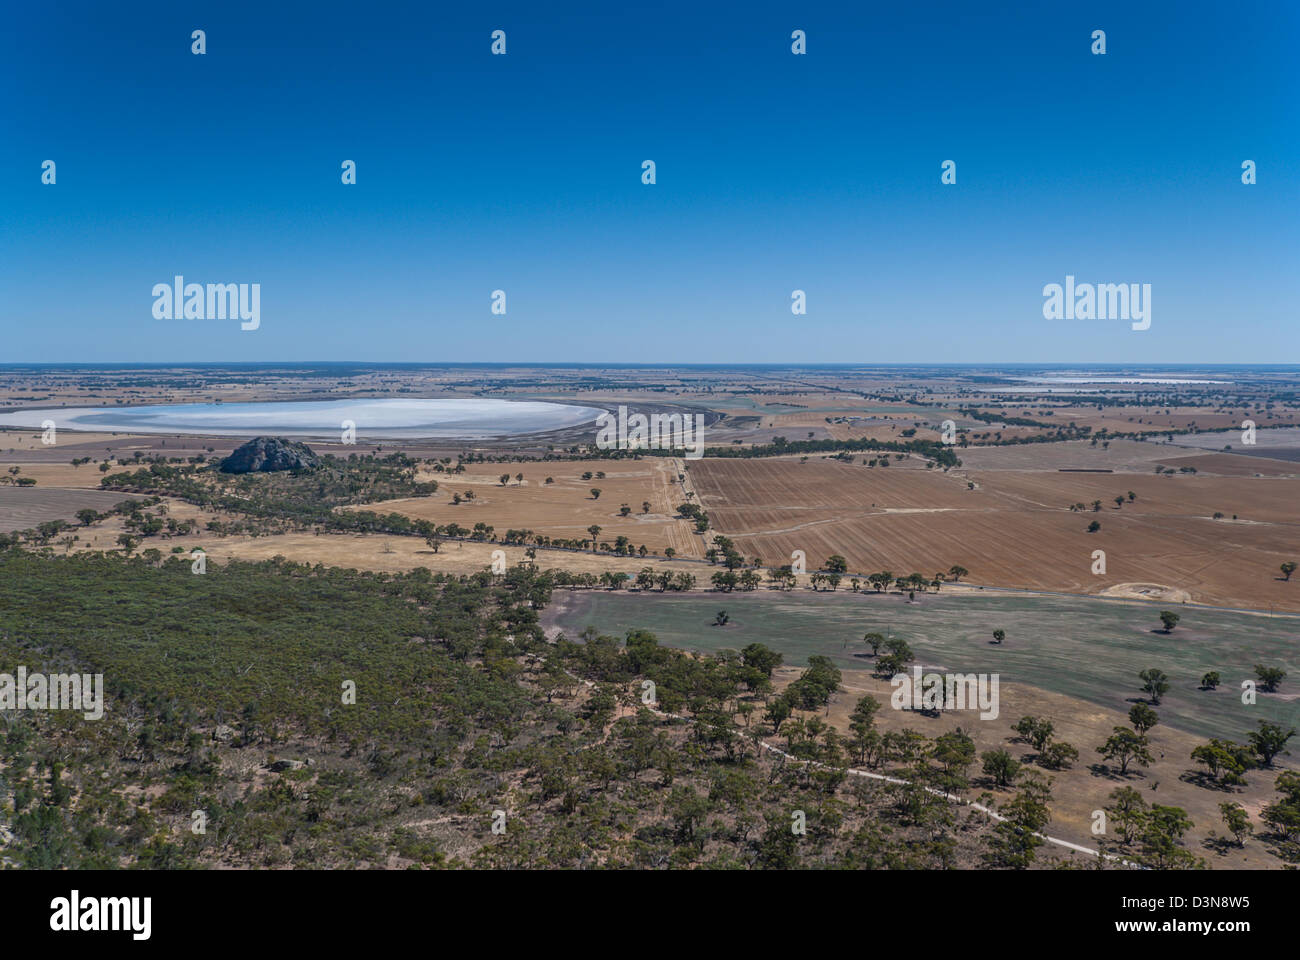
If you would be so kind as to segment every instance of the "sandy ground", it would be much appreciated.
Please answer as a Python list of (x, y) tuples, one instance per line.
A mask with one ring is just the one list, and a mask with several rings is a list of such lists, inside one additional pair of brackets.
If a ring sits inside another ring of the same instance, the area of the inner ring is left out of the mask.
[[(52, 446), (43, 443), (41, 430), (20, 430), (13, 428), (0, 431), (0, 451), (7, 455), (17, 453), (36, 452), (65, 460), (83, 456), (102, 458), (105, 448), (121, 446), (133, 439), (120, 434), (82, 432), (58, 430), (57, 425)], [(21, 458), (5, 456), (7, 462), (21, 461)], [(50, 416), (57, 423), (57, 412)]]
[[(198, 543), (212, 559), (267, 559), (278, 555), (298, 562), (390, 572), (407, 571), (419, 567), (445, 573), (472, 573), (491, 566), (495, 550), (504, 552), (508, 567), (525, 562), (525, 548), (498, 544), (457, 541), (445, 541), (436, 554), (417, 538), (370, 535), (337, 535), (287, 534), (268, 537), (205, 537)], [(657, 571), (688, 572), (705, 581), (712, 569), (706, 565), (684, 561), (669, 561), (661, 557), (633, 558), (558, 550), (538, 550), (535, 563), (540, 568), (599, 574), (605, 571), (622, 571), (633, 575), (647, 566)]]
[[(1259, 830), (1261, 808), (1278, 797), (1272, 786), (1281, 769), (1297, 769), (1291, 758), (1278, 758), (1275, 770), (1254, 770), (1247, 775), (1247, 787), (1230, 790), (1204, 785), (1197, 772), (1205, 768), (1190, 761), (1190, 751), (1204, 741), (1190, 734), (1157, 724), (1149, 733), (1154, 764), (1145, 769), (1132, 764), (1126, 777), (1100, 766), (1101, 758), (1096, 749), (1116, 726), (1130, 726), (1127, 714), (1021, 684), (1001, 683), (999, 689), (999, 717), (982, 721), (977, 712), (946, 713), (934, 718), (890, 708), (891, 685), (866, 670), (844, 672), (841, 692), (823, 717), (847, 735), (850, 713), (859, 698), (869, 693), (882, 703), (874, 725), (880, 731), (910, 728), (931, 737), (960, 727), (975, 740), (978, 752), (1003, 748), (1022, 761), (1035, 753), (1029, 744), (1017, 741), (1012, 726), (1025, 715), (1048, 718), (1055, 726), (1055, 739), (1074, 745), (1081, 755), (1071, 769), (1056, 771), (1034, 767), (1053, 779), (1052, 819), (1046, 833), (1095, 848), (1097, 839), (1091, 831), (1094, 811), (1107, 805), (1110, 792), (1123, 785), (1136, 788), (1147, 802), (1184, 807), (1195, 824), (1184, 845), (1216, 868), (1278, 868), (1282, 863), (1257, 841), (1248, 841), (1244, 848), (1207, 846), (1210, 831), (1226, 834), (1218, 806), (1227, 799), (1242, 803)], [(988, 790), (1002, 804), (1015, 792), (998, 788), (982, 776), (979, 760), (970, 769), (976, 791)], [(777, 671), (777, 688), (783, 688), (802, 671), (784, 666)]]

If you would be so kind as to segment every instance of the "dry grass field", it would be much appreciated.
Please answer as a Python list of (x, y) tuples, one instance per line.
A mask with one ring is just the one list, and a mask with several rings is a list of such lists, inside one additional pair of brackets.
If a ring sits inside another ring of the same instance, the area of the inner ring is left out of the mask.
[[(201, 546), (209, 557), (219, 562), (231, 559), (264, 560), (279, 556), (296, 562), (393, 573), (424, 567), (434, 572), (456, 574), (476, 572), (492, 566), (494, 550), (504, 551), (509, 567), (529, 562), (522, 547), (476, 542), (445, 542), (436, 554), (420, 540), (407, 537), (386, 537), (379, 535), (319, 535), (297, 533), (255, 538), (246, 536), (185, 538), (186, 545)], [(625, 572), (633, 576), (644, 567), (652, 567), (657, 573), (666, 571), (691, 573), (699, 577), (708, 570), (695, 563), (658, 558), (620, 557), (565, 550), (538, 550), (534, 564), (542, 570), (560, 570), (575, 573)]]
[(77, 456), (97, 456), (109, 446), (121, 444), (125, 436), (119, 434), (64, 431), (57, 433), (58, 443), (52, 447), (43, 443), (40, 431), (10, 429), (0, 431), (0, 452), (7, 456), (19, 453), (43, 453), (48, 458), (56, 455), (61, 459)]
[[(554, 538), (577, 540), (590, 539), (589, 526), (600, 526), (599, 541), (613, 543), (618, 536), (626, 536), (634, 546), (645, 545), (652, 554), (661, 555), (670, 547), (681, 557), (702, 557), (707, 547), (690, 522), (675, 517), (676, 507), (686, 499), (683, 488), (676, 480), (683, 464), (680, 460), (652, 457), (637, 461), (570, 461), (540, 464), (475, 465), (474, 472), (452, 475), (422, 472), (421, 479), (438, 479), (439, 492), (429, 497), (384, 501), (381, 509), (440, 524), (454, 522), (469, 529), (480, 521), (493, 527), (499, 538), (510, 529), (526, 529)], [(453, 495), (474, 492), (474, 500), (453, 504)], [(511, 479), (504, 486), (498, 478), (508, 471)], [(632, 511), (625, 517), (619, 513), (624, 504)], [(520, 471), (526, 476), (522, 484), (514, 478)], [(581, 477), (588, 470), (594, 474), (588, 481)], [(598, 499), (591, 494), (593, 487), (601, 491)], [(604, 471), (605, 478), (593, 476)]]
[[(240, 517), (220, 511), (205, 511), (176, 498), (162, 498), (168, 516), (179, 520), (196, 519), (200, 527), (190, 534), (173, 537), (161, 536), (140, 543), (138, 551), (153, 548), (168, 556), (176, 549), (187, 558), (192, 549), (201, 548), (213, 561), (241, 560), (256, 561), (280, 557), (300, 563), (392, 573), (424, 568), (437, 572), (466, 575), (491, 567), (494, 550), (504, 551), (508, 566), (528, 563), (524, 547), (487, 542), (445, 541), (436, 554), (419, 538), (375, 534), (318, 534), (302, 532), (266, 535), (216, 535), (203, 527), (210, 520), (237, 521)], [(58, 488), (0, 488), (0, 532), (30, 528), (46, 520), (71, 518), (84, 506), (102, 511), (131, 496), (122, 493)], [(540, 569), (595, 574), (621, 571), (633, 576), (643, 568), (693, 574), (702, 582), (697, 589), (706, 587), (709, 567), (689, 560), (668, 560), (662, 556), (630, 557), (576, 550), (540, 549), (532, 562)], [(56, 552), (113, 551), (120, 549), (116, 537), (127, 531), (120, 517), (110, 517), (89, 527), (77, 525), (52, 544)], [(72, 543), (64, 543), (64, 537), (76, 537)]]

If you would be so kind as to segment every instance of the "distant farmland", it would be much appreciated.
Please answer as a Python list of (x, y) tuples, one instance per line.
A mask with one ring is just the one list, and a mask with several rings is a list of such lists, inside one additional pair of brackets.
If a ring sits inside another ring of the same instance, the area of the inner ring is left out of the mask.
[(87, 508), (104, 511), (125, 500), (135, 499), (123, 493), (61, 488), (22, 487), (0, 486), (0, 533), (33, 528), (44, 522), (63, 519), (75, 522), (75, 515), (78, 510)]

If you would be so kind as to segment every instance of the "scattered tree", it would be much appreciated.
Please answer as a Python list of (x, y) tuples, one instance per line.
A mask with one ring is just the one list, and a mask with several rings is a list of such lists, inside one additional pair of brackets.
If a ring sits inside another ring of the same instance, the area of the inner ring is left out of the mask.
[(1142, 690), (1147, 693), (1153, 705), (1159, 705), (1161, 696), (1169, 690), (1170, 686), (1167, 675), (1154, 667), (1140, 672), (1139, 676), (1143, 683)]
[(1254, 831), (1248, 814), (1242, 805), (1234, 801), (1227, 801), (1220, 804), (1219, 807), (1224, 825), (1233, 836), (1234, 840), (1238, 847), (1244, 847), (1246, 838)]
[(1275, 692), (1279, 683), (1286, 677), (1286, 672), (1281, 668), (1256, 665), (1254, 669), (1261, 688), (1265, 692)]
[(1121, 775), (1125, 775), (1129, 764), (1135, 761), (1144, 766), (1149, 766), (1152, 760), (1147, 738), (1127, 728), (1118, 726), (1113, 728), (1113, 734), (1104, 744), (1096, 748), (1106, 761), (1119, 762)]
[(1021, 764), (1007, 751), (1003, 749), (984, 752), (981, 756), (984, 774), (992, 778), (998, 787), (1005, 787), (1012, 783), (1021, 769)]
[(1284, 749), (1288, 740), (1297, 733), (1295, 728), (1285, 729), (1279, 725), (1262, 720), (1258, 722), (1259, 729), (1248, 734), (1248, 740), (1253, 750), (1259, 757), (1262, 766), (1271, 767), (1273, 759), (1280, 754), (1289, 756), (1289, 751)]
[(1143, 703), (1136, 703), (1130, 710), (1128, 715), (1131, 723), (1136, 731), (1140, 734), (1144, 734), (1158, 723), (1158, 716), (1151, 707)]
[(1054, 733), (1054, 726), (1050, 720), (1029, 716), (1025, 716), (1012, 728), (1037, 751), (1042, 752), (1051, 740)]

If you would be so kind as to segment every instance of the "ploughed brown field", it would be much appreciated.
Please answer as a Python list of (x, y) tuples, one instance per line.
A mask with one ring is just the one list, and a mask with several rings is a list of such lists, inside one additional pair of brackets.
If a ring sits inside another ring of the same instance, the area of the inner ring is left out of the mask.
[[(690, 475), (715, 530), (733, 539), (743, 556), (761, 557), (766, 567), (789, 563), (792, 551), (804, 550), (810, 571), (834, 554), (846, 556), (851, 573), (935, 574), (960, 564), (974, 583), (1080, 593), (1123, 593), (1132, 584), (1165, 586), (1195, 602), (1265, 609), (1300, 610), (1300, 576), (1285, 582), (1279, 565), (1300, 556), (1300, 477), (1245, 477), (1140, 473), (1087, 474), (1021, 470), (925, 470), (915, 459), (869, 469), (858, 459), (853, 465), (833, 460), (701, 460), (691, 465)], [(1106, 574), (1092, 574), (1095, 550), (1105, 551)], [(1102, 523), (1099, 532), (1086, 532), (1093, 519)], [(1085, 503), (1083, 512), (1070, 512), (1069, 504)], [(1125, 495), (1124, 506), (1117, 508), (1113, 497)], [(1102, 500), (1101, 511), (1092, 511), (1093, 500)]]
[(98, 491), (55, 488), (0, 486), (0, 533), (31, 529), (44, 522), (67, 519), (82, 509), (108, 510), (121, 501), (132, 498), (126, 495), (109, 491)]
[(1194, 467), (1198, 472), (1226, 476), (1250, 477), (1300, 476), (1300, 463), (1257, 456), (1220, 453), (1185, 457), (1176, 457), (1160, 460), (1165, 466), (1177, 469), (1186, 466)]

